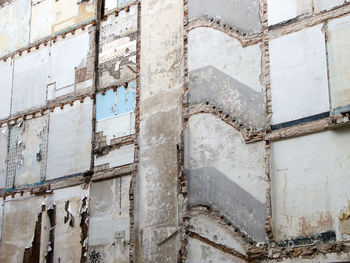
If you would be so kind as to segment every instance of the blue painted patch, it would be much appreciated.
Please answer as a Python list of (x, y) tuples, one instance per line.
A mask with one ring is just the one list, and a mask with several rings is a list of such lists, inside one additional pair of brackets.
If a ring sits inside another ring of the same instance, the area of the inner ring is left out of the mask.
[(106, 91), (105, 96), (98, 92), (96, 99), (96, 117), (97, 121), (100, 120), (120, 115), (129, 112), (133, 112), (135, 108), (136, 90), (136, 82), (130, 82), (127, 88), (123, 87), (118, 87), (116, 92), (113, 91), (113, 89)]

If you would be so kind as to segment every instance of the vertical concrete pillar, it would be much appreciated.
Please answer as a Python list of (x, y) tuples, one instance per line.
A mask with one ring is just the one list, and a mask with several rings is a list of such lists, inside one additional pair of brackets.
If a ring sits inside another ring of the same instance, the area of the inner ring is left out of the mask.
[(183, 0), (141, 0), (141, 44), (140, 67), (140, 102), (139, 163), (137, 179), (137, 206), (135, 210), (136, 228), (137, 234), (135, 246), (135, 256), (137, 262), (176, 262), (180, 245), (180, 235), (171, 235), (178, 229), (181, 216), (179, 210), (178, 184), (177, 179), (179, 171), (176, 145), (180, 142), (180, 137), (182, 126), (182, 102), (184, 74), (183, 65)]

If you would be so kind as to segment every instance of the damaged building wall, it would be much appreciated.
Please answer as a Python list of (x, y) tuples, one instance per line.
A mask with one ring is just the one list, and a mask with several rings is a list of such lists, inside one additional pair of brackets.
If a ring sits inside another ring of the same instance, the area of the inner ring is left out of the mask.
[(349, 193), (348, 171), (349, 147), (349, 28), (350, 0), (216, 0), (103, 0), (74, 1), (64, 0), (0, 0), (0, 262), (187, 262), (344, 262), (350, 260)]

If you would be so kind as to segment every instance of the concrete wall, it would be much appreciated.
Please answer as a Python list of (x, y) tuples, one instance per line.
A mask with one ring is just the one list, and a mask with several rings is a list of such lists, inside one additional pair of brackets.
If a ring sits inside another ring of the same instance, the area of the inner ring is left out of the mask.
[(287, 239), (291, 237), (304, 236), (308, 236), (325, 231), (330, 230), (335, 231), (337, 240), (348, 240), (349, 231), (348, 226), (349, 223), (347, 219), (341, 217), (342, 213), (348, 211), (348, 191), (350, 182), (347, 177), (349, 169), (348, 158), (349, 160), (349, 151), (346, 145), (350, 139), (349, 132), (349, 128), (335, 131), (328, 131), (320, 133), (282, 141), (276, 142), (272, 144), (272, 171), (273, 201), (272, 205), (274, 217), (274, 235), (277, 240)]
[(136, 262), (176, 262), (180, 245), (180, 240), (178, 235), (161, 246), (156, 245), (179, 229), (179, 225), (177, 179), (179, 173), (176, 144), (180, 143), (180, 134), (182, 127), (182, 104), (181, 100), (183, 92), (183, 1), (179, 0), (164, 1), (160, 0), (141, 0), (141, 14), (142, 28), (141, 34), (140, 81), (140, 112), (139, 153), (138, 178), (137, 182), (138, 188), (137, 196), (138, 200), (137, 220), (137, 257)]

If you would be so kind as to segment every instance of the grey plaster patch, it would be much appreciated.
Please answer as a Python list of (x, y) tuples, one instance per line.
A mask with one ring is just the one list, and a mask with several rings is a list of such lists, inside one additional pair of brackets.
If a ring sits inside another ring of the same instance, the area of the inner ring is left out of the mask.
[(261, 31), (261, 25), (259, 15), (259, 4), (257, 0), (192, 0), (188, 0), (188, 9), (189, 19), (192, 19), (204, 16), (207, 16), (220, 19), (224, 23), (232, 26), (246, 33), (257, 33)]
[(189, 196), (189, 206), (192, 207), (200, 205), (203, 205), (217, 208), (222, 214), (242, 231), (246, 233), (257, 242), (266, 242), (266, 235), (264, 226), (265, 222), (265, 213), (266, 209), (265, 205), (251, 195), (237, 184), (231, 180), (224, 174), (211, 166), (196, 169), (184, 170), (188, 180)]
[(265, 128), (264, 96), (263, 92), (258, 92), (212, 66), (207, 66), (199, 69), (189, 72), (189, 92), (188, 96), (189, 104), (193, 105), (204, 102), (210, 102), (220, 108), (225, 112), (229, 114), (233, 117), (249, 126), (257, 128)]

